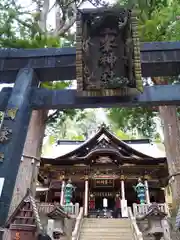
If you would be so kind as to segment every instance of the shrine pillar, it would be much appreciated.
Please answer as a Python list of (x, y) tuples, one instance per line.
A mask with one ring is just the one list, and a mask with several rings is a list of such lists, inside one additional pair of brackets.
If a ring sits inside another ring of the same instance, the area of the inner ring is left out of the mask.
[(126, 218), (127, 216), (128, 218), (128, 210), (127, 201), (125, 197), (125, 186), (124, 182), (125, 178), (124, 175), (122, 175), (120, 176), (121, 186), (121, 216)]
[(63, 175), (61, 183), (61, 188), (60, 201), (60, 205), (63, 206), (64, 204), (64, 196), (65, 184), (65, 180)]
[(124, 180), (124, 176), (122, 175), (120, 179), (121, 181), (121, 199), (124, 200), (125, 200), (125, 189)]
[(144, 179), (145, 193), (146, 199), (146, 203), (149, 204), (150, 204), (150, 199), (149, 192), (148, 181), (149, 177), (146, 175), (145, 174)]
[(89, 185), (88, 176), (85, 176), (85, 188), (84, 203), (84, 216), (88, 216), (88, 201), (89, 203), (88, 199)]

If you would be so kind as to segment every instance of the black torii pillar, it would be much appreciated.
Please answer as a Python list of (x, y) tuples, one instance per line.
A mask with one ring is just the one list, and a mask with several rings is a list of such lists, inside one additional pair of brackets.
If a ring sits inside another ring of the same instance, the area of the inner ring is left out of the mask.
[(33, 69), (29, 68), (25, 68), (19, 70), (12, 93), (10, 97), (4, 114), (4, 118), (1, 126), (0, 137), (0, 178), (4, 179), (4, 183), (0, 197), (0, 226), (3, 226), (8, 217), (8, 213), (14, 188), (19, 167), (21, 161), (21, 157), (27, 132), (30, 119), (32, 111), (30, 103), (30, 99), (31, 89), (32, 86), (37, 86), (38, 82), (37, 78), (35, 76)]

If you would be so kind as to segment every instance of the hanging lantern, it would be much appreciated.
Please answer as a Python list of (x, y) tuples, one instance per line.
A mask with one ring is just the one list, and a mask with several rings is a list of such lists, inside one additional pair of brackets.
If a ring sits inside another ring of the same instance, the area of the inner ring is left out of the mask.
[(86, 10), (80, 10), (77, 15), (76, 48), (76, 67), (77, 89), (80, 95), (87, 96), (131, 96), (143, 91), (142, 83), (139, 40), (137, 31), (137, 20), (135, 12), (133, 10), (115, 7), (111, 8), (101, 8)]

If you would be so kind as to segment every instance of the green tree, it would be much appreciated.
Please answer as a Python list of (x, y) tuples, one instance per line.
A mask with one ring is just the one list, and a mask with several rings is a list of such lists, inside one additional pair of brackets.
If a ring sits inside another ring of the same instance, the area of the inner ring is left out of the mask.
[[(141, 41), (162, 41), (167, 40), (169, 41), (180, 40), (179, 30), (180, 28), (180, 23), (178, 17), (180, 13), (179, 0), (170, 1), (166, 0), (162, 1), (158, 0), (150, 1), (145, 1), (138, 0), (136, 3), (136, 7), (140, 10), (139, 21), (139, 33)], [(177, 208), (180, 203), (180, 175), (178, 174), (180, 171), (180, 164), (179, 160), (180, 156), (180, 147), (179, 143), (180, 139), (179, 123), (176, 106), (160, 106), (158, 113), (161, 119), (163, 124), (164, 134), (164, 141), (166, 150), (170, 179), (173, 194), (173, 208), (175, 213), (177, 212)], [(153, 84), (171, 84), (174, 82), (174, 78), (152, 78)], [(139, 117), (144, 119), (144, 123), (149, 117), (149, 112), (142, 111), (142, 116)], [(133, 111), (125, 116), (128, 122), (129, 120), (134, 118)], [(114, 110), (110, 113), (110, 118), (112, 114)], [(174, 176), (174, 180), (171, 179), (172, 176)], [(176, 84), (178, 80), (176, 77)], [(150, 113), (152, 118), (152, 113)], [(148, 116), (145, 114), (148, 113)]]
[[(87, 109), (82, 111), (73, 109), (68, 109), (68, 117), (62, 118), (63, 117), (57, 118), (56, 117), (56, 121), (53, 124), (52, 120), (48, 126), (46, 132), (49, 136), (51, 140), (50, 142), (53, 143), (60, 139), (78, 140), (84, 140), (89, 137), (90, 137), (91, 134), (95, 132), (102, 123), (102, 121), (98, 116), (96, 109)], [(73, 115), (70, 115), (70, 111), (71, 113)], [(73, 113), (75, 112), (76, 114)]]
[(108, 115), (111, 122), (115, 125), (117, 129), (122, 129), (120, 130), (126, 133), (126, 132), (130, 132), (138, 137), (142, 137), (153, 138), (155, 133), (156, 125), (154, 119), (154, 118), (157, 114), (156, 112), (152, 111), (152, 109), (138, 107), (136, 108), (114, 108), (110, 109)]
[[(141, 42), (156, 41), (160, 41), (179, 40), (179, 36), (178, 34), (180, 26), (180, 23), (177, 19), (180, 13), (179, 7), (179, 1), (175, 1), (163, 0), (164, 1), (157, 0), (153, 1), (145, 0), (141, 1), (141, 0), (134, 1), (129, 0), (125, 1), (120, 1), (121, 4), (134, 5), (138, 8), (139, 12), (139, 34)], [(108, 110), (108, 115), (111, 121), (113, 121), (117, 126), (119, 128), (124, 131), (128, 128), (137, 129), (140, 135), (143, 135), (147, 137), (153, 138), (157, 131), (154, 120), (154, 116), (159, 116), (158, 109), (156, 108), (139, 108), (130, 109), (124, 108), (119, 109), (115, 108)], [(155, 84), (156, 84), (155, 79), (153, 79)], [(175, 79), (170, 79), (171, 81)]]

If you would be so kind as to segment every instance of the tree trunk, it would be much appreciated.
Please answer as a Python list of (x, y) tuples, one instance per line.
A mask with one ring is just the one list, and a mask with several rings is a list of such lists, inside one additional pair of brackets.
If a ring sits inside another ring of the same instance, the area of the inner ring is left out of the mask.
[(10, 208), (9, 213), (9, 215), (13, 212), (20, 202), (26, 193), (28, 187), (29, 188), (31, 189), (34, 196), (35, 196), (36, 188), (36, 184), (40, 162), (41, 152), (45, 129), (47, 116), (47, 111), (41, 110), (38, 111), (33, 111), (29, 126), (27, 135), (23, 151), (22, 160), (19, 169), (14, 190)]
[(166, 153), (169, 172), (170, 179), (169, 177), (169, 182), (171, 186), (173, 195), (173, 213), (176, 213), (178, 207), (180, 203), (180, 136), (179, 121), (177, 115), (177, 111), (176, 106), (160, 106), (159, 109), (160, 116), (164, 126), (164, 141), (166, 152)]

